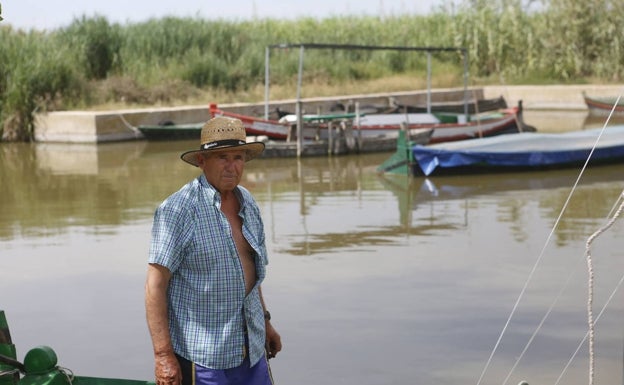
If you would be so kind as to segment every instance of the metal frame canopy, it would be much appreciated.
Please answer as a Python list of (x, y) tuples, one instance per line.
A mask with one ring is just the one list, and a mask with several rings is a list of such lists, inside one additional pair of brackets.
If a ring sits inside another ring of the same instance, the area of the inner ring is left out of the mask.
[(300, 48), (296, 101), (299, 102), (301, 98), (302, 76), (303, 71), (304, 53), (305, 49), (329, 49), (352, 50), (381, 50), (408, 51), (427, 52), (427, 104), (429, 107), (430, 101), (431, 79), (431, 52), (461, 52), (464, 66), (464, 89), (467, 93), (468, 73), (467, 49), (458, 47), (422, 47), (400, 46), (383, 46), (365, 45), (343, 44), (305, 43), (285, 43), (266, 46), (265, 52), (265, 118), (268, 118), (269, 85), (270, 81), (270, 52), (274, 49), (283, 49)]
[[(300, 148), (302, 124), (301, 113), (301, 90), (302, 86), (304, 55), (305, 49), (355, 50), (365, 50), (369, 51), (376, 50), (406, 51), (425, 52), (427, 55), (427, 111), (430, 112), (431, 104), (431, 52), (460, 52), (462, 56), (464, 69), (464, 98), (467, 102), (468, 97), (468, 72), (467, 49), (459, 47), (423, 47), (401, 46), (386, 46), (343, 44), (305, 43), (284, 43), (282, 44), (268, 45), (265, 50), (265, 119), (269, 118), (269, 94), (270, 72), (270, 52), (274, 49), (286, 49), (299, 48), (299, 60), (296, 99), (297, 130), (298, 146), (298, 154), (300, 154)], [(465, 105), (465, 114), (468, 114), (468, 105), (466, 101)]]

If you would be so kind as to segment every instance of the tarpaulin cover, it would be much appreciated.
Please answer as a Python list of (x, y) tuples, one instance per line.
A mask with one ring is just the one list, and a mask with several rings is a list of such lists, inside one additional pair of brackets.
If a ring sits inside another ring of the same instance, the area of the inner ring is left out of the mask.
[(591, 159), (601, 161), (624, 158), (624, 124), (597, 129), (560, 133), (540, 133), (532, 132), (509, 134), (479, 139), (475, 139), (444, 143), (426, 146), (416, 145), (412, 149), (415, 160), (422, 171), (426, 175), (430, 175), (436, 170), (471, 167), (522, 168), (540, 168), (558, 166), (567, 166), (575, 164), (583, 164), (587, 159), (595, 145)]

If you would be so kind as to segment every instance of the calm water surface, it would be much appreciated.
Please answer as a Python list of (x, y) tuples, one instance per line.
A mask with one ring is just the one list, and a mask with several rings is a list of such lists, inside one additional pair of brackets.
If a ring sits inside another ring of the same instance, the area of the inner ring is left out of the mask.
[[(284, 350), (272, 363), (276, 383), (294, 385), (323, 384), (369, 385), (384, 384), (476, 384), (484, 371), (482, 384), (502, 384), (516, 363), (507, 383), (554, 384), (560, 376), (565, 384), (587, 384), (588, 348), (584, 343), (567, 369), (563, 371), (587, 332), (587, 272), (584, 249), (587, 238), (603, 224), (624, 188), (624, 164), (587, 169), (554, 231), (554, 226), (578, 176), (580, 170), (435, 178), (379, 177), (374, 170), (389, 154), (374, 155), (309, 159), (259, 159), (248, 163), (243, 184), (254, 193), (264, 215), (270, 258), (269, 274), (264, 286), (265, 297), (284, 342)], [(153, 379), (152, 352), (144, 317), (143, 290), (152, 214), (162, 200), (199, 173), (178, 159), (180, 152), (197, 146), (195, 142), (153, 143), (135, 142), (97, 145), (37, 144), (0, 144), (0, 308), (5, 310), (20, 360), (35, 345), (50, 345), (59, 354), (59, 364), (81, 375), (143, 379)], [(622, 384), (623, 338), (623, 293), (617, 291), (596, 325), (596, 376), (599, 383)], [(594, 310), (596, 315), (617, 287), (624, 272), (624, 225), (618, 222), (592, 246), (595, 280)], [(521, 360), (516, 361), (548, 310), (552, 309)], [(506, 329), (505, 324), (528, 279), (528, 284)], [(504, 327), (505, 332), (493, 355), (489, 358)]]

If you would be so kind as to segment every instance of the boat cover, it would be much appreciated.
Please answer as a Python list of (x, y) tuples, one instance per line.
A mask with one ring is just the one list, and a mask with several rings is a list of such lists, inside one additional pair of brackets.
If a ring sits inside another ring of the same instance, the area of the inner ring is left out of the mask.
[(624, 159), (624, 125), (614, 125), (603, 128), (562, 133), (542, 133), (528, 132), (502, 135), (491, 137), (443, 143), (428, 146), (416, 145), (411, 148), (416, 162), (425, 175), (430, 175), (437, 169), (447, 169), (473, 167), (512, 168), (542, 168), (560, 166), (567, 166), (584, 163), (594, 147), (591, 159), (595, 160), (606, 161), (618, 159)]

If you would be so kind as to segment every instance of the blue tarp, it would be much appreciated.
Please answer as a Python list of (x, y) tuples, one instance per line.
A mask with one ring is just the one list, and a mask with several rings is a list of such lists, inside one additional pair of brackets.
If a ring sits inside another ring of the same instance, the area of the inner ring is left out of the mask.
[(624, 159), (624, 124), (615, 126), (608, 126), (605, 130), (595, 129), (562, 133), (538, 133), (532, 132), (509, 134), (492, 137), (437, 144), (428, 146), (416, 145), (412, 149), (415, 160), (422, 171), (426, 175), (430, 175), (436, 170), (472, 167), (479, 168), (540, 168), (562, 166), (567, 166), (584, 163), (595, 145), (591, 159), (604, 161)]

